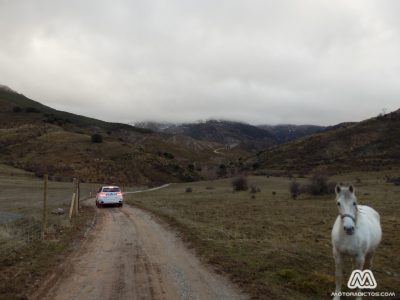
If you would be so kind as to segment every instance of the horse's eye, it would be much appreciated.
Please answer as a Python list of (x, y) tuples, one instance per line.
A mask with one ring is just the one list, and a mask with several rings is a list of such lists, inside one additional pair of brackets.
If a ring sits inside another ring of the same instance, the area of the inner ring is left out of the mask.
[(353, 202), (353, 205), (356, 206), (356, 202)]
[(340, 206), (340, 202), (337, 202), (337, 205)]

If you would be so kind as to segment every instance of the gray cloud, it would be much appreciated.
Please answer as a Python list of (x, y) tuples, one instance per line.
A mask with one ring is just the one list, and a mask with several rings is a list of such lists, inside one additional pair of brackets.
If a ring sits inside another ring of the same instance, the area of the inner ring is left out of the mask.
[(384, 108), (391, 110), (399, 108), (400, 44), (400, 3), (396, 1), (363, 0), (347, 1), (308, 0), (302, 1), (169, 1), (161, 0), (147, 1), (107, 0), (73, 1), (28, 0), (22, 1), (0, 0), (0, 82), (50, 106), (107, 120), (124, 122), (148, 120), (175, 121), (190, 121), (213, 117), (240, 120), (252, 123), (298, 123), (333, 124), (344, 121), (359, 120), (378, 114)]

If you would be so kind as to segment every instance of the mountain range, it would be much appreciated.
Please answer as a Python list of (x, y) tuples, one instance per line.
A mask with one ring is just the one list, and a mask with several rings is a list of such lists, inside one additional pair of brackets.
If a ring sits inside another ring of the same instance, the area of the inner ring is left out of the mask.
[[(230, 176), (244, 171), (248, 172), (264, 170), (282, 170), (301, 173), (308, 173), (320, 170), (332, 172), (346, 172), (354, 170), (375, 170), (400, 168), (400, 110), (368, 119), (361, 122), (347, 122), (328, 127), (309, 125), (252, 125), (235, 121), (217, 120), (180, 124), (145, 122), (131, 124), (113, 123), (53, 109), (16, 92), (5, 86), (0, 86), (0, 163), (7, 164), (33, 172), (40, 176), (47, 172), (53, 179), (62, 180), (76, 176), (86, 181), (126, 184), (155, 184), (169, 182), (188, 181)], [(93, 139), (93, 135), (101, 135), (101, 140)]]
[(241, 122), (230, 121), (226, 120), (209, 120), (190, 123), (181, 123), (139, 122), (131, 124), (137, 127), (165, 133), (185, 135), (199, 140), (216, 142), (227, 146), (231, 148), (238, 147), (248, 151), (264, 149), (269, 146), (282, 143), (325, 130), (326, 127), (313, 125), (292, 125), (288, 124), (274, 125), (252, 125)]

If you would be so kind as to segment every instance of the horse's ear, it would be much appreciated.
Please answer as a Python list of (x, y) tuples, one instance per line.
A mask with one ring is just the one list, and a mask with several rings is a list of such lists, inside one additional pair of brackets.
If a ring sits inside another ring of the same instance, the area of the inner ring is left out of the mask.
[(340, 185), (336, 185), (335, 190), (336, 194), (339, 194), (341, 192), (341, 188)]
[(349, 191), (352, 193), (356, 192), (355, 191), (355, 189), (353, 185), (350, 185), (349, 187)]

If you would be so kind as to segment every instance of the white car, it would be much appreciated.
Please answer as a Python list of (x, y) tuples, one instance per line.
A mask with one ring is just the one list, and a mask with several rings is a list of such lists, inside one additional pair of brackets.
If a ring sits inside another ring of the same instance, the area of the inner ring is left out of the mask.
[(101, 207), (107, 205), (117, 205), (122, 207), (123, 205), (123, 195), (121, 189), (117, 186), (102, 186), (97, 193), (96, 198), (96, 205), (97, 207)]

